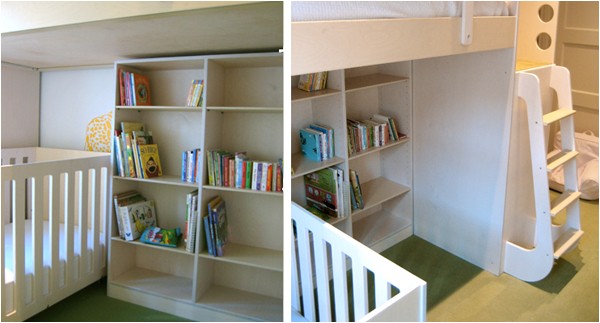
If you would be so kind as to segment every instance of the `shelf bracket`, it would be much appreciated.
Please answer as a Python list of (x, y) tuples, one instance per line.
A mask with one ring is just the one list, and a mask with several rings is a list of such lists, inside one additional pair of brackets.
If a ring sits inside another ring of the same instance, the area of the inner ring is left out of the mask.
[(461, 44), (464, 46), (468, 46), (472, 44), (473, 32), (473, 1), (463, 1), (462, 5), (461, 28)]

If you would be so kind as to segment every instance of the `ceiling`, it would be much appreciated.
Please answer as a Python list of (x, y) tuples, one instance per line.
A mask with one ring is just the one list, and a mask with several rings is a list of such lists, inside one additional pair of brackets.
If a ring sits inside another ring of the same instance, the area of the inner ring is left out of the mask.
[(283, 48), (283, 2), (260, 2), (248, 4), (188, 10), (96, 21), (2, 33), (1, 44), (1, 52), (2, 62), (42, 69), (103, 65), (111, 64), (117, 60), (152, 57), (229, 53), (276, 51)]

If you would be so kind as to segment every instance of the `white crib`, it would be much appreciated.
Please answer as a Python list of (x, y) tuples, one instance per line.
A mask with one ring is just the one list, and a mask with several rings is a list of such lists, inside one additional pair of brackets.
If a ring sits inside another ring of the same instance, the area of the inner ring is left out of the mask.
[[(426, 283), (422, 280), (345, 234), (333, 226), (314, 216), (301, 207), (292, 202), (292, 221), (294, 234), (292, 234), (292, 276), (292, 321), (299, 321), (426, 321)], [(373, 306), (369, 306), (369, 297), (374, 298)]]
[(1, 279), (3, 283), (1, 298), (2, 321), (23, 321), (97, 280), (105, 275), (106, 233), (106, 221), (108, 205), (108, 170), (110, 166), (110, 154), (47, 148), (21, 148), (17, 149), (2, 149), (1, 186), (3, 231), (0, 239), (1, 261)]

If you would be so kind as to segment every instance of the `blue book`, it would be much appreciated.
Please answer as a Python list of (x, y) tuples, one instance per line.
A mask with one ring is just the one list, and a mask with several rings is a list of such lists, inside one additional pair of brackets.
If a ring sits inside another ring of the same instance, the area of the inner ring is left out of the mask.
[(321, 145), (320, 138), (322, 134), (318, 131), (312, 129), (304, 128), (306, 129), (301, 129), (299, 134), (300, 138), (301, 149), (304, 155), (305, 155), (310, 159), (316, 161), (322, 161)]
[(214, 251), (213, 240), (211, 236), (211, 234), (209, 216), (205, 216), (203, 219), (205, 232), (207, 242), (207, 246), (208, 252), (211, 255), (215, 255)]

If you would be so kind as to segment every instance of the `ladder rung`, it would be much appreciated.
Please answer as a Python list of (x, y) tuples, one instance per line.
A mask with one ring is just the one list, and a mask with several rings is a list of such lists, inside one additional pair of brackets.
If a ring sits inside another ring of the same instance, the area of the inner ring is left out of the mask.
[(554, 217), (572, 203), (578, 200), (581, 194), (581, 193), (577, 191), (577, 192), (566, 190), (557, 198), (551, 202), (551, 208), (550, 212), (553, 218)]
[(565, 118), (575, 114), (575, 110), (569, 109), (559, 109), (544, 115), (543, 117), (543, 121), (544, 125), (547, 125)]
[(561, 257), (565, 253), (570, 250), (574, 246), (575, 246), (583, 234), (583, 230), (568, 229), (555, 241), (554, 246), (554, 258), (557, 259)]
[(578, 152), (576, 151), (563, 150), (551, 155), (549, 153), (549, 157), (547, 160), (548, 164), (547, 166), (547, 170), (548, 172), (552, 172), (553, 170), (569, 161), (574, 159), (578, 154)]

